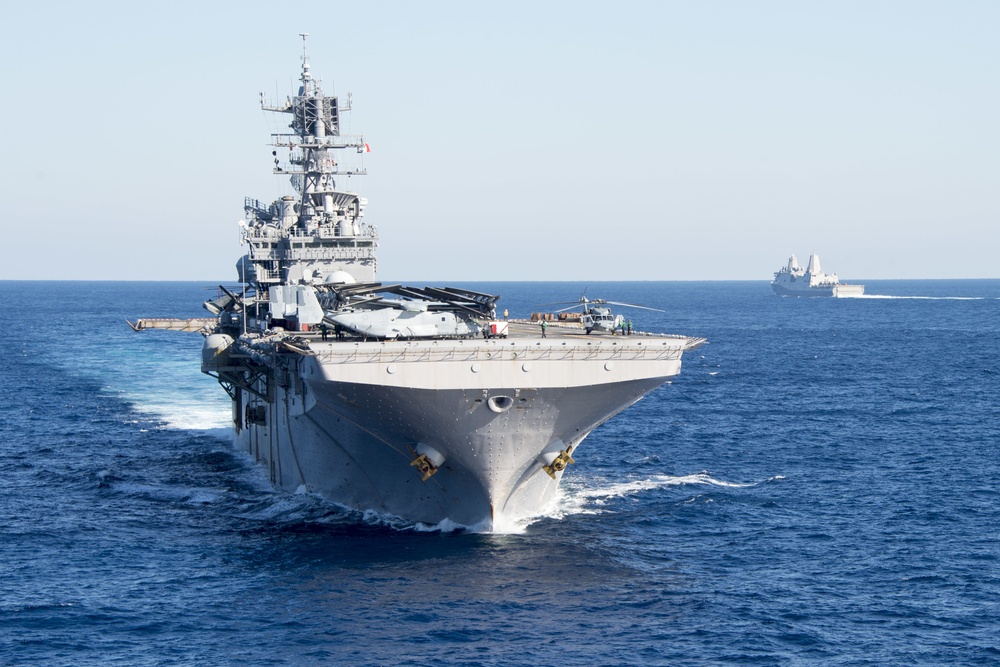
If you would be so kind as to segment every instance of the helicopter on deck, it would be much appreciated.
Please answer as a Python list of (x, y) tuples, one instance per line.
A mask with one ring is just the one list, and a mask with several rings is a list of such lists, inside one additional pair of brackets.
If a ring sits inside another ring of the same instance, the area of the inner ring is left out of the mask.
[(653, 308), (632, 304), (610, 301), (602, 299), (589, 299), (585, 296), (581, 296), (577, 302), (565, 302), (550, 304), (548, 305), (560, 305), (571, 303), (568, 307), (560, 309), (554, 312), (560, 313), (579, 308), (583, 308), (579, 318), (587, 334), (593, 331), (612, 333), (621, 329), (625, 317), (613, 314), (609, 305), (614, 305), (649, 310), (659, 312), (666, 312), (661, 309)]

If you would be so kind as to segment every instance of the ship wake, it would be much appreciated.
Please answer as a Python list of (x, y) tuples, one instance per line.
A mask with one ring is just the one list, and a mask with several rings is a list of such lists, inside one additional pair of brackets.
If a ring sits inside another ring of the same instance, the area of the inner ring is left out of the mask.
[[(492, 525), (488, 522), (472, 525), (462, 524), (446, 519), (436, 524), (412, 523), (398, 517), (370, 510), (361, 512), (336, 505), (344, 511), (343, 519), (349, 514), (360, 524), (399, 531), (454, 533), (483, 533), (507, 535), (526, 534), (531, 526), (545, 520), (562, 520), (577, 515), (596, 515), (611, 511), (608, 506), (615, 500), (637, 496), (653, 491), (678, 487), (750, 488), (766, 482), (783, 479), (780, 475), (761, 482), (743, 483), (717, 479), (704, 471), (699, 473), (679, 476), (662, 475), (616, 483), (604, 484), (596, 480), (564, 480), (555, 497), (535, 515), (515, 520), (507, 520), (501, 516), (496, 517)], [(314, 495), (314, 501), (324, 504), (337, 505)]]
[[(680, 476), (658, 475), (651, 477), (604, 485), (600, 483), (591, 485), (584, 481), (576, 482), (565, 480), (546, 518), (561, 519), (578, 514), (596, 515), (609, 511), (608, 506), (615, 500), (637, 496), (648, 492), (677, 487), (751, 488), (763, 482), (742, 483), (716, 479), (704, 471), (698, 473)], [(783, 478), (779, 476), (765, 481), (770, 481)]]
[(852, 295), (839, 297), (837, 298), (860, 299), (906, 300), (939, 300), (954, 301), (952, 300), (964, 301), (987, 300), (988, 297), (975, 296), (971, 297), (957, 296), (933, 296), (905, 295), (901, 296), (895, 295), (864, 294), (865, 295)]

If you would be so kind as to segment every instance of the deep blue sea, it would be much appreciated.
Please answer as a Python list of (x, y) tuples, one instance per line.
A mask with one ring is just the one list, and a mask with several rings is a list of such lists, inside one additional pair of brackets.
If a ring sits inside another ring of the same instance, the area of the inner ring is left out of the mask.
[(130, 330), (124, 319), (144, 316), (202, 317), (201, 302), (216, 291), (202, 283), (0, 282), (6, 336), (0, 366), (0, 665), (998, 665), (1000, 657), (1000, 280), (977, 281), (867, 281), (868, 297), (852, 299), (798, 299), (773, 297), (767, 282), (464, 283), (459, 285), (502, 294), (512, 317), (525, 316), (545, 303), (587, 296), (662, 308), (667, 312), (627, 311), (637, 329), (704, 336), (711, 342), (686, 356), (681, 375), (593, 433), (579, 448), (550, 514), (516, 534), (495, 535), (435, 530), (339, 508), (314, 497), (274, 491), (261, 471), (230, 446), (228, 398), (212, 379), (199, 373), (200, 335)]

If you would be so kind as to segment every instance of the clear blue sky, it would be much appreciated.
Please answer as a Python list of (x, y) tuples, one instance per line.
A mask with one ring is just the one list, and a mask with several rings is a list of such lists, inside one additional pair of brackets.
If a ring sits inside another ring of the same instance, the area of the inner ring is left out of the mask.
[(287, 192), (286, 180), (272, 175), (268, 139), (277, 122), (259, 110), (258, 92), (292, 94), (300, 68), (301, 32), (308, 32), (312, 68), (328, 92), (353, 93), (352, 131), (363, 131), (374, 151), (366, 159), (369, 175), (354, 185), (369, 201), (367, 220), (381, 230), (379, 276), (386, 280), (584, 280), (766, 279), (793, 254), (821, 253), (824, 267), (846, 278), (1000, 278), (1000, 1), (842, 1), (564, 2), (329, 2), (286, 5), (270, 2), (42, 2), (7, 6), (3, 58), (2, 279), (178, 279), (234, 281), (244, 195), (268, 201)]

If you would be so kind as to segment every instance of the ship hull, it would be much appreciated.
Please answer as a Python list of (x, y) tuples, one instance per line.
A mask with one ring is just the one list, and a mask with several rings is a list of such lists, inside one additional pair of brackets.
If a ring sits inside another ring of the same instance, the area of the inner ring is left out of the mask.
[(772, 282), (771, 285), (775, 294), (781, 296), (810, 297), (838, 297), (861, 296), (864, 292), (864, 285), (844, 284), (817, 286), (790, 287), (777, 282)]
[[(490, 341), (455, 341), (445, 346), (437, 343), (358, 343), (339, 348), (336, 342), (309, 355), (275, 356), (273, 371), (257, 380), (257, 395), (238, 389), (233, 399), (238, 443), (268, 471), (273, 483), (287, 491), (309, 491), (350, 508), (374, 511), (433, 526), (447, 521), (484, 530), (502, 529), (542, 512), (556, 493), (563, 470), (551, 464), (560, 454), (572, 459), (579, 444), (596, 427), (679, 373), (684, 339), (659, 344), (584, 345), (579, 342), (506, 346)], [(440, 462), (428, 477), (418, 464), (422, 451)]]

